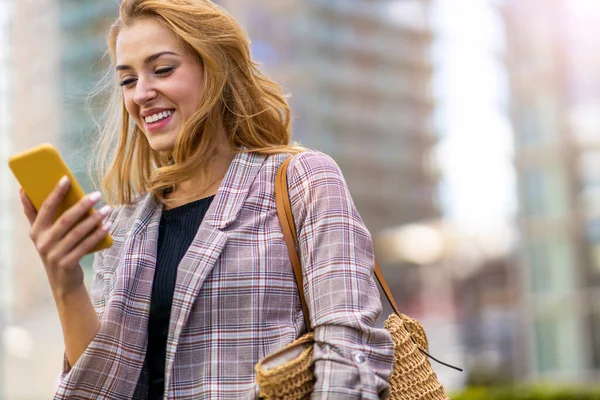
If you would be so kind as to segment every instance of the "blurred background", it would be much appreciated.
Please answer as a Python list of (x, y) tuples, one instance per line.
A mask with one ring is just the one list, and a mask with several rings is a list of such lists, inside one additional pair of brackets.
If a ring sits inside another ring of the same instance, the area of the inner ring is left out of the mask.
[[(340, 165), (359, 211), (373, 236), (378, 258), (401, 310), (425, 323), (432, 355), (466, 369), (463, 374), (433, 363), (444, 386), (457, 393), (470, 386), (502, 386), (548, 383), (579, 387), (594, 386), (600, 379), (600, 52), (596, 53), (600, 31), (600, 1), (590, 0), (218, 0), (248, 30), (254, 59), (289, 93), (294, 115), (294, 138), (306, 146), (329, 153)], [(28, 237), (28, 226), (18, 201), (18, 186), (5, 164), (10, 155), (47, 141), (57, 146), (86, 189), (91, 189), (85, 170), (94, 128), (84, 99), (101, 75), (105, 32), (117, 14), (118, 0), (0, 0), (0, 341), (0, 399), (50, 399), (60, 372), (63, 347), (60, 327), (43, 268)], [(91, 259), (83, 260), (89, 276)], [(386, 304), (382, 321), (392, 310)]]

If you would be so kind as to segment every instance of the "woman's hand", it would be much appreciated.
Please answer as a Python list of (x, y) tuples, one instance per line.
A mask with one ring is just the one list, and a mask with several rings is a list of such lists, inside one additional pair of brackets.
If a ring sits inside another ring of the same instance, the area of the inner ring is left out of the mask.
[(107, 205), (90, 216), (86, 215), (100, 199), (100, 193), (96, 192), (89, 194), (65, 212), (53, 223), (54, 216), (61, 201), (70, 188), (70, 183), (67, 177), (63, 177), (59, 183), (37, 211), (21, 189), (20, 198), (26, 215), (31, 226), (30, 235), (44, 265), (54, 296), (62, 297), (83, 287), (83, 272), (79, 261), (106, 236), (110, 228), (110, 224), (99, 225), (111, 210)]

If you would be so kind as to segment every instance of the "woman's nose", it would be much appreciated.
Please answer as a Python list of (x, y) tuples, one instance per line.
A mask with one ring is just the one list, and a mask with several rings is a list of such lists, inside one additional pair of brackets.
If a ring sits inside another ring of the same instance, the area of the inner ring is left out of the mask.
[(151, 100), (157, 97), (157, 93), (151, 82), (145, 79), (139, 78), (136, 84), (134, 96), (134, 100), (138, 105), (142, 105)]

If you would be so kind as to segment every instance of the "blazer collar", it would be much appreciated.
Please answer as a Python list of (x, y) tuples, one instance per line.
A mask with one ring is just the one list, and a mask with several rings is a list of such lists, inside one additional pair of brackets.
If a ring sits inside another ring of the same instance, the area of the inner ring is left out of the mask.
[[(209, 209), (206, 214), (203, 221), (215, 228), (223, 230), (236, 219), (249, 192), (250, 188), (266, 159), (268, 155), (243, 151), (235, 155)], [(138, 236), (151, 222), (158, 222), (161, 213), (156, 213), (158, 207), (162, 210), (162, 206), (154, 195), (149, 193), (140, 200), (134, 220), (133, 233)]]
[(204, 219), (207, 223), (216, 228), (222, 230), (235, 221), (249, 192), (251, 186), (257, 176), (267, 157), (267, 155), (244, 151), (236, 154), (213, 201)]

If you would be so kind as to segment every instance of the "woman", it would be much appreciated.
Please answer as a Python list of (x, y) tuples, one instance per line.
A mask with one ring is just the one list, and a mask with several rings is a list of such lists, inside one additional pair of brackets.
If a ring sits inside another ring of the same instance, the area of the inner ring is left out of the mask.
[[(254, 364), (302, 335), (306, 330), (292, 268), (276, 214), (274, 187), (276, 170), (290, 154), (295, 154), (288, 173), (290, 196), (297, 228), (310, 321), (316, 333), (314, 398), (378, 398), (386, 395), (393, 358), (392, 342), (387, 331), (372, 327), (382, 308), (373, 277), (373, 254), (370, 236), (356, 211), (337, 165), (327, 156), (290, 145), (289, 108), (279, 86), (262, 75), (250, 59), (249, 42), (237, 22), (208, 0), (124, 0), (108, 38), (114, 92), (98, 158), (110, 164), (100, 168), (104, 196), (114, 208), (105, 207), (80, 222), (80, 218), (101, 199), (99, 191), (90, 195), (52, 223), (57, 204), (70, 186), (64, 179), (37, 213), (23, 193), (20, 197), (31, 225), (31, 235), (46, 269), (61, 320), (66, 348), (65, 368), (56, 399), (143, 399), (256, 398), (259, 390), (255, 382)], [(80, 259), (109, 232), (114, 236), (114, 246), (95, 254), (91, 299), (84, 286)]]

